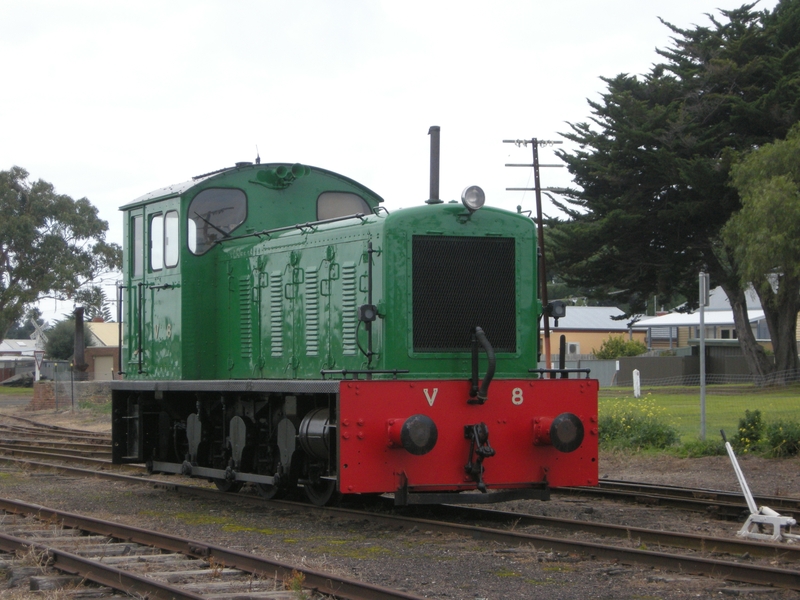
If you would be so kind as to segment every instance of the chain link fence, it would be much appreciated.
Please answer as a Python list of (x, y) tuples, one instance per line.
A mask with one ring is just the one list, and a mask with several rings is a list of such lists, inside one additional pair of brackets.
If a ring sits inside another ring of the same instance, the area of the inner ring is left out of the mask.
[[(706, 374), (707, 394), (731, 394), (739, 390), (743, 393), (754, 393), (758, 387), (767, 390), (776, 386), (800, 385), (800, 371), (796, 370), (775, 372), (762, 376), (747, 374)], [(688, 374), (672, 377), (645, 379), (640, 380), (642, 387), (665, 388), (698, 387), (701, 383), (699, 374)], [(631, 377), (624, 380), (618, 378), (617, 387), (633, 387), (633, 379)], [(659, 392), (670, 392), (666, 389), (659, 389)]]
[(70, 361), (47, 361), (43, 366), (41, 372), (41, 378), (52, 381), (56, 410), (63, 408), (75, 408), (75, 393), (74, 389), (75, 375), (71, 367)]

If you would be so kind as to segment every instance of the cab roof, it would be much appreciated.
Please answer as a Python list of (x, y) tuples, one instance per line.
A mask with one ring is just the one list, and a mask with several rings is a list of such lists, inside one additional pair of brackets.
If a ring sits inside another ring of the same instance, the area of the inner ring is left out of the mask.
[[(160, 188), (140, 196), (131, 202), (120, 207), (122, 211), (158, 200), (179, 196), (194, 187), (206, 181), (234, 172), (250, 169), (256, 170), (261, 169), (271, 169), (281, 166), (291, 167), (291, 163), (274, 163), (256, 164), (249, 162), (243, 163), (241, 162), (232, 167), (228, 167), (196, 176), (190, 180)], [(344, 180), (365, 190), (375, 197), (379, 202), (383, 202), (383, 198), (365, 186), (343, 175), (317, 167), (309, 167), (314, 171), (325, 174)]]

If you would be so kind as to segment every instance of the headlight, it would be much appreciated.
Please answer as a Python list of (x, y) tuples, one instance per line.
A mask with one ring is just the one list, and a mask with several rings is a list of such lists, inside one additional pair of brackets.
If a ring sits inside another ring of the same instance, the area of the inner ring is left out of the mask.
[(485, 202), (485, 193), (479, 186), (468, 186), (462, 193), (461, 199), (463, 204), (470, 212), (474, 212), (483, 206)]

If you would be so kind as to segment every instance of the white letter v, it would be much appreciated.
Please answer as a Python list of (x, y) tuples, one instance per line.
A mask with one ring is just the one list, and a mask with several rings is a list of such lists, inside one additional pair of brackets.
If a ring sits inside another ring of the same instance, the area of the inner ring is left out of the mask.
[(427, 388), (424, 388), (424, 393), (429, 404), (432, 407), (438, 393), (438, 388), (434, 388), (433, 391), (433, 395), (431, 396)]

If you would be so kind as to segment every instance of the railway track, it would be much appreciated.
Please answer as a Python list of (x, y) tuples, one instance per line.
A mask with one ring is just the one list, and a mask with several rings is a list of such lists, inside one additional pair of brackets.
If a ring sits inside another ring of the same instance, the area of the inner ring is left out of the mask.
[[(597, 497), (630, 502), (650, 506), (670, 507), (700, 512), (724, 519), (740, 520), (747, 512), (747, 506), (742, 493), (708, 489), (687, 488), (675, 486), (611, 480), (602, 480), (598, 487), (555, 488), (552, 492), (554, 496), (567, 495), (589, 498)], [(45, 439), (15, 438), (4, 439), (0, 444), (0, 453), (20, 457), (36, 459), (56, 458), (60, 460), (111, 468), (111, 454), (110, 439), (103, 441), (102, 436), (92, 436), (90, 443), (74, 441), (81, 431), (61, 428), (28, 428), (24, 429), (33, 436), (39, 431), (47, 431), (49, 437)], [(776, 496), (755, 496), (756, 504), (768, 506), (783, 514), (800, 520), (800, 498)], [(125, 465), (128, 472), (146, 473), (144, 467), (139, 465)], [(61, 432), (70, 436), (66, 439), (58, 438)]]
[(111, 450), (110, 446), (93, 444), (71, 443), (56, 443), (33, 440), (9, 438), (5, 438), (0, 441), (0, 450), (10, 452), (37, 452), (41, 454), (55, 453), (74, 457), (106, 459), (111, 462)]
[[(552, 493), (588, 497), (597, 497), (635, 502), (646, 505), (672, 507), (706, 513), (721, 518), (738, 520), (749, 511), (741, 492), (732, 492), (716, 490), (685, 488), (678, 486), (609, 480), (600, 481), (598, 488), (579, 487), (554, 489)], [(765, 505), (783, 514), (800, 520), (800, 499), (796, 498), (776, 496), (755, 496), (756, 503), (760, 506)]]
[(111, 437), (110, 433), (88, 431), (45, 424), (41, 423), (19, 416), (3, 414), (0, 418), (23, 423), (23, 425), (16, 424), (0, 423), (0, 430), (5, 431), (12, 431), (27, 435), (42, 437), (53, 439), (78, 439), (86, 441), (90, 443), (111, 444)]
[[(796, 568), (800, 555), (800, 550), (792, 546), (662, 531), (548, 517), (543, 517), (476, 508), (448, 506), (437, 509), (437, 520), (343, 508), (321, 508), (306, 504), (283, 501), (270, 501), (271, 505), (297, 513), (320, 514), (339, 519), (367, 521), (396, 529), (454, 534), (511, 547), (525, 547), (548, 548), (556, 552), (575, 553), (597, 559), (642, 566), (655, 567), (675, 572), (709, 576), (735, 581), (800, 591), (800, 572)], [(62, 469), (71, 474), (128, 480), (139, 484), (143, 483), (177, 493), (219, 499), (221, 492), (211, 488), (193, 486), (50, 464), (42, 464), (43, 467)], [(534, 530), (540, 527), (617, 539), (611, 542), (583, 541), (519, 530), (525, 527)], [(265, 501), (258, 496), (245, 494), (225, 494), (232, 501), (263, 506)], [(462, 524), (456, 520), (500, 523), (502, 528)], [(780, 562), (781, 567), (755, 563), (756, 558)], [(679, 551), (652, 551), (646, 547), (670, 547)]]
[[(359, 511), (343, 508), (318, 508), (309, 505), (273, 500), (270, 505), (283, 507), (294, 512), (324, 513), (334, 518), (364, 520), (410, 531), (421, 530), (462, 535), (511, 547), (530, 546), (551, 548), (556, 551), (572, 553), (629, 564), (656, 567), (678, 572), (708, 575), (736, 581), (800, 590), (800, 573), (797, 569), (800, 549), (791, 546), (748, 541), (566, 519), (561, 519), (475, 508), (447, 506), (429, 512), (435, 519)], [(697, 496), (714, 496), (703, 500), (717, 502), (732, 494), (710, 490), (689, 490), (685, 488), (654, 486), (624, 482), (608, 482), (606, 487), (616, 486), (614, 498), (628, 497), (639, 498), (656, 490), (672, 498), (684, 497), (694, 501)], [(52, 464), (35, 463), (42, 467), (59, 468), (76, 475), (123, 478), (180, 493), (219, 498), (220, 492), (214, 489), (178, 484), (172, 481), (147, 479)], [(232, 501), (264, 505), (264, 500), (252, 494), (229, 495)], [(593, 540), (583, 541), (567, 539), (558, 533), (545, 535), (534, 533), (543, 529), (549, 531), (578, 533)], [(646, 548), (673, 548), (670, 552), (655, 552)], [(579, 488), (565, 492), (583, 494), (586, 490)], [(781, 566), (762, 564), (767, 560)], [(482, 523), (498, 527), (480, 526), (473, 523)], [(6, 456), (3, 460), (22, 460)], [(744, 506), (743, 501), (738, 508), (740, 513)], [(775, 500), (762, 498), (766, 503)], [(788, 506), (791, 499), (784, 499)]]
[[(419, 600), (419, 596), (373, 585), (291, 564), (225, 548), (204, 542), (184, 539), (162, 533), (11, 500), (0, 499), (0, 508), (5, 514), (0, 521), (0, 550), (10, 553), (39, 556), (40, 566), (47, 565), (74, 576), (70, 583), (86, 580), (133, 596), (158, 599), (191, 600), (234, 598), (241, 600), (280, 598), (287, 600), (298, 597), (298, 581), (304, 590), (331, 597), (356, 600)], [(283, 594), (286, 585), (293, 589)]]

